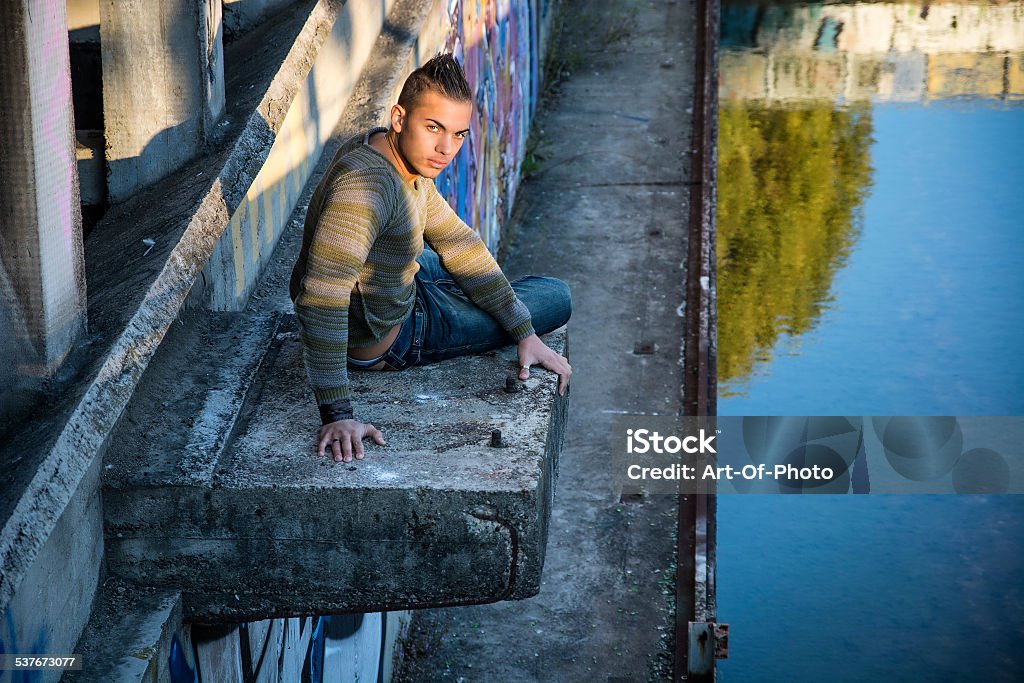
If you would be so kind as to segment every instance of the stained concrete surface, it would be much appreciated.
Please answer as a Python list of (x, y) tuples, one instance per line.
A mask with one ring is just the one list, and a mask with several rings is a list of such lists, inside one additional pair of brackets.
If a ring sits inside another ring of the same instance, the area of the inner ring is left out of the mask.
[[(539, 372), (506, 392), (506, 378), (516, 370), (515, 346), (395, 373), (352, 372), (353, 391), (365, 414), (384, 430), (388, 445), (367, 444), (367, 459), (342, 464), (314, 455), (320, 421), (308, 386), (294, 316), (271, 313), (195, 313), (174, 327), (149, 368), (112, 437), (102, 473), (107, 568), (111, 574), (140, 585), (184, 593), (184, 619), (206, 622), (476, 603), (533, 596), (539, 590), (554, 480), (569, 397), (556, 394), (557, 375)], [(567, 351), (564, 327), (542, 338), (557, 351)], [(502, 432), (502, 447), (489, 444), (496, 428)]]
[[(532, 171), (520, 187), (503, 265), (510, 278), (530, 273), (558, 276), (571, 285), (575, 309), (568, 327), (573, 349), (573, 392), (540, 595), (524, 601), (414, 612), (399, 681), (626, 681), (669, 680), (671, 673), (676, 499), (650, 495), (638, 503), (622, 503), (611, 472), (611, 418), (618, 413), (677, 413), (681, 407), (683, 323), (677, 311), (683, 302), (689, 157), (691, 143), (695, 25), (693, 3), (665, 0), (650, 2), (565, 0), (562, 34), (552, 52), (557, 80), (534, 124), (534, 146), (526, 167)], [(653, 343), (652, 355), (633, 354), (636, 343)]]

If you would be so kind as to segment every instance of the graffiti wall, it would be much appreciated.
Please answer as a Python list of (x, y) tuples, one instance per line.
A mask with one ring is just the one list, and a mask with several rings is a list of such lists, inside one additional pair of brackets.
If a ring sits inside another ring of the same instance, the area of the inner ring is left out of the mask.
[(346, 681), (390, 681), (393, 674), (394, 655), (393, 644), (408, 624), (409, 612), (392, 612), (267, 620), (232, 626), (193, 627), (189, 629), (194, 651), (189, 653), (183, 648), (171, 652), (167, 663), (172, 683), (205, 683), (227, 681), (273, 681), (303, 683), (342, 683)]
[(440, 8), (447, 31), (444, 50), (453, 53), (463, 66), (475, 95), (474, 112), (470, 138), (457, 159), (438, 179), (438, 187), (465, 221), (478, 230), (492, 251), (496, 249), (512, 207), (519, 178), (519, 167), (524, 157), (532, 119), (537, 103), (542, 75), (543, 47), (546, 43), (551, 0), (515, 2), (508, 0), (443, 0)]

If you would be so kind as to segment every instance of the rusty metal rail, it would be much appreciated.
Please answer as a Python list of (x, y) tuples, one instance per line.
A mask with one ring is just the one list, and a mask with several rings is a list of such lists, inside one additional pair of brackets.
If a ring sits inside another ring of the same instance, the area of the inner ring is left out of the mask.
[[(714, 416), (716, 412), (717, 384), (716, 379), (715, 229), (717, 146), (719, 0), (702, 0), (697, 5), (696, 30), (695, 98), (691, 158), (686, 279), (683, 400), (684, 414), (690, 416)], [(717, 614), (715, 594), (716, 516), (716, 495), (680, 495), (678, 501), (678, 521), (674, 681), (715, 681), (715, 652), (720, 656), (726, 639), (724, 630), (716, 624)]]

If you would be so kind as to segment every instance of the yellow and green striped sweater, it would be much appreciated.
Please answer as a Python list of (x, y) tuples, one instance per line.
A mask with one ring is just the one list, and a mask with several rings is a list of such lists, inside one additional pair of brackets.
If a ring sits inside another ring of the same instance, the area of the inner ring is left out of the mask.
[(305, 219), (303, 244), (291, 277), (290, 292), (299, 321), (307, 375), (318, 404), (332, 404), (345, 406), (335, 417), (352, 417), (346, 363), (348, 346), (356, 348), (377, 343), (392, 327), (403, 322), (411, 313), (415, 298), (415, 275), (425, 239), (438, 254), (442, 263), (475, 304), (492, 315), (516, 342), (534, 333), (529, 310), (517, 297), (478, 233), (466, 225), (438, 192), (432, 180), (419, 176), (413, 181), (403, 180), (389, 160), (368, 145), (370, 135), (385, 128), (375, 128), (344, 143), (312, 196)]

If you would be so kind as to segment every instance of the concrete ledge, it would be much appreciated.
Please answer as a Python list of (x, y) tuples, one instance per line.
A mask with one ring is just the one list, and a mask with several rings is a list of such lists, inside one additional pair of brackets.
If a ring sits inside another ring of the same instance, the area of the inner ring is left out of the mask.
[(83, 657), (83, 670), (78, 672), (66, 671), (61, 681), (108, 683), (115, 681), (121, 683), (168, 680), (168, 673), (172, 671), (179, 674), (195, 668), (190, 642), (183, 642), (182, 606), (180, 594), (172, 591), (143, 590), (110, 580), (97, 597), (96, 606), (75, 651)]
[[(353, 372), (358, 414), (383, 429), (388, 446), (369, 445), (366, 460), (338, 464), (314, 453), (319, 421), (301, 362), (301, 348), (290, 315), (277, 328), (236, 314), (235, 323), (198, 337), (200, 341), (157, 358), (113, 439), (104, 474), (107, 569), (126, 580), (164, 590), (182, 590), (187, 620), (210, 622), (480, 603), (529, 597), (538, 592), (568, 397), (556, 396), (557, 376), (539, 371), (516, 393), (505, 393), (505, 377), (516, 368), (515, 347), (395, 373)], [(241, 329), (258, 336), (274, 335), (244, 398), (237, 396), (238, 420), (210, 418), (195, 406), (220, 404), (223, 397), (211, 399), (230, 379), (223, 368), (233, 363), (242, 377), (252, 360), (221, 362)], [(147, 404), (160, 399), (168, 382), (177, 382), (187, 403), (164, 409)], [(221, 443), (204, 458), (180, 444)], [(565, 351), (564, 327), (545, 340), (556, 349)], [(489, 444), (494, 429), (500, 429), (506, 448), (493, 448)], [(165, 414), (156, 425), (131, 419), (138, 415)], [(204, 396), (192, 390), (220, 372)], [(197, 339), (194, 328), (181, 334)]]

